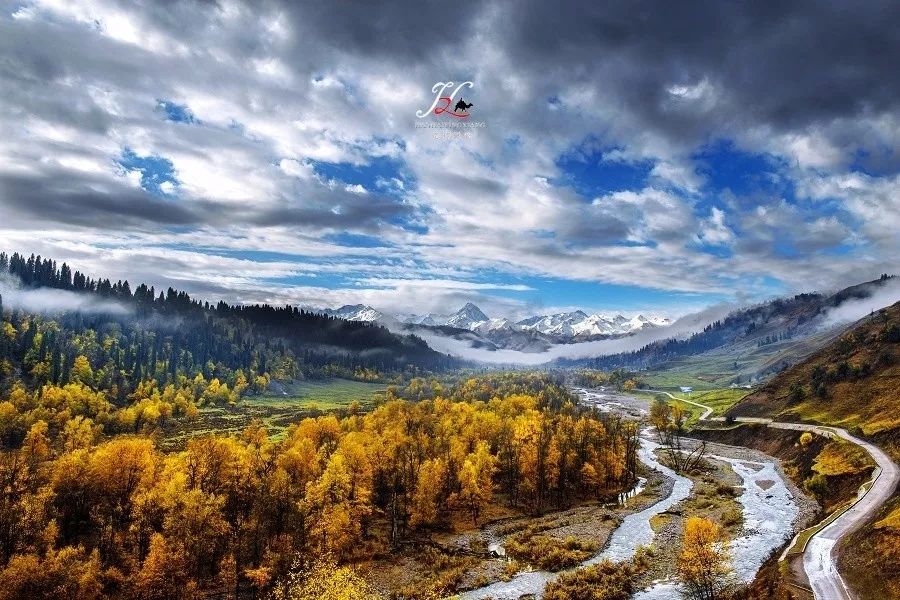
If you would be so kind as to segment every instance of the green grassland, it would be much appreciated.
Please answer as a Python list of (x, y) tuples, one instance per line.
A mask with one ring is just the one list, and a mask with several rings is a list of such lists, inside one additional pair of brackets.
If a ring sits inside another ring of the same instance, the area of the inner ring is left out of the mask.
[(354, 401), (366, 404), (371, 402), (373, 394), (384, 390), (386, 386), (382, 384), (339, 379), (330, 379), (326, 380), (300, 381), (283, 385), (280, 394), (270, 393), (259, 396), (250, 396), (243, 399), (242, 403), (248, 406), (266, 406), (274, 408), (315, 409), (324, 411), (333, 410), (345, 407)]
[(167, 429), (160, 443), (169, 448), (181, 447), (192, 437), (214, 433), (222, 435), (238, 434), (254, 420), (260, 420), (274, 439), (281, 439), (291, 424), (307, 417), (348, 407), (354, 401), (365, 407), (370, 406), (376, 394), (384, 390), (386, 385), (340, 379), (301, 381), (283, 384), (275, 383), (266, 395), (244, 397), (235, 405), (201, 407), (197, 418), (190, 422), (177, 422)]
[(727, 388), (723, 389), (717, 389), (701, 392), (695, 392), (687, 397), (693, 401), (711, 407), (713, 410), (712, 416), (722, 416), (730, 408), (751, 391), (747, 389), (736, 389)]
[[(712, 416), (722, 416), (730, 408), (752, 391), (745, 389), (722, 388), (718, 389), (695, 391), (687, 395), (676, 391), (672, 394), (679, 398), (684, 398), (709, 407), (713, 409)], [(695, 426), (704, 410), (694, 405), (676, 399), (674, 400), (657, 392), (636, 390), (632, 392), (651, 399), (662, 397), (668, 401), (670, 405), (674, 406), (678, 405), (689, 415), (686, 424), (688, 428)]]
[(756, 338), (746, 340), (714, 349), (699, 355), (683, 357), (669, 361), (653, 369), (641, 373), (639, 378), (651, 387), (675, 392), (679, 386), (692, 386), (696, 391), (726, 388), (733, 383), (741, 385), (761, 379), (766, 379), (779, 372), (786, 366), (800, 362), (836, 337), (840, 330), (828, 330), (803, 338), (785, 340), (757, 347)]

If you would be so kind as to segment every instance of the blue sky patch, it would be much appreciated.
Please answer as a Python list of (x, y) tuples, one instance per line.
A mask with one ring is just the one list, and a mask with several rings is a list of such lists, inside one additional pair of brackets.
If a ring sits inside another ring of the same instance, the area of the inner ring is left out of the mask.
[(586, 149), (587, 143), (580, 148), (566, 153), (557, 158), (556, 165), (561, 170), (561, 176), (553, 183), (571, 187), (588, 200), (617, 191), (640, 189), (645, 186), (654, 163), (648, 160), (633, 162), (604, 158), (614, 148), (598, 149)]
[(727, 189), (738, 195), (749, 195), (758, 193), (792, 195), (792, 186), (789, 179), (784, 172), (787, 167), (786, 162), (771, 155), (750, 153), (738, 150), (730, 140), (720, 140), (702, 148), (692, 156), (697, 165), (697, 172), (705, 178), (710, 189), (719, 192)]
[(165, 115), (167, 120), (180, 123), (193, 123), (197, 122), (193, 114), (186, 105), (182, 105), (166, 100), (159, 100), (158, 105)]
[(161, 197), (170, 197), (177, 189), (179, 183), (176, 176), (173, 163), (167, 158), (156, 156), (139, 156), (129, 148), (125, 147), (118, 164), (128, 172), (138, 171), (141, 173), (140, 182), (141, 187), (146, 191)]
[(409, 188), (412, 182), (405, 172), (404, 166), (402, 161), (388, 157), (371, 157), (366, 164), (354, 164), (347, 162), (336, 163), (323, 161), (309, 160), (315, 172), (325, 180), (336, 180), (349, 185), (361, 185), (369, 191), (377, 190), (380, 181), (387, 181), (398, 180), (403, 183), (404, 188)]

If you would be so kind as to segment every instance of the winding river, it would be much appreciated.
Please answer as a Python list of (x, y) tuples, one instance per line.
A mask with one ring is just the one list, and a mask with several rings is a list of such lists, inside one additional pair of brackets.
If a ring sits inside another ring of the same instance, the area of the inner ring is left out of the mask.
[[(653, 541), (654, 533), (650, 525), (650, 518), (669, 509), (682, 500), (688, 497), (693, 484), (690, 479), (683, 477), (657, 461), (654, 452), (660, 446), (646, 437), (646, 431), (641, 438), (639, 458), (647, 467), (659, 471), (675, 481), (672, 491), (666, 498), (639, 512), (626, 516), (618, 528), (614, 531), (606, 548), (595, 556), (584, 562), (582, 566), (594, 564), (606, 559), (617, 561), (627, 560), (633, 556), (639, 546), (648, 545)], [(561, 572), (532, 571), (519, 573), (509, 581), (496, 583), (474, 590), (460, 594), (459, 598), (463, 600), (475, 600), (491, 598), (498, 600), (516, 600), (525, 594), (532, 594), (539, 599), (546, 584), (559, 576)]]
[[(760, 567), (770, 553), (787, 541), (791, 535), (798, 508), (773, 462), (758, 462), (713, 455), (708, 458), (726, 462), (742, 480), (743, 491), (738, 499), (743, 508), (744, 533), (729, 544), (736, 580), (746, 583), (752, 581)], [(655, 535), (650, 525), (650, 518), (670, 509), (690, 495), (694, 483), (657, 461), (654, 451), (661, 446), (649, 439), (645, 429), (641, 435), (639, 458), (643, 464), (674, 480), (674, 485), (669, 495), (644, 510), (626, 516), (610, 537), (605, 549), (580, 565), (587, 566), (606, 560), (621, 561), (630, 559), (640, 546), (651, 545)], [(521, 596), (530, 594), (539, 599), (547, 583), (557, 578), (562, 572), (531, 571), (519, 573), (509, 581), (496, 583), (458, 595), (461, 600), (475, 600), (491, 598), (498, 600), (518, 600)], [(661, 581), (634, 595), (637, 600), (670, 600), (681, 596), (677, 582)], [(592, 394), (586, 390), (577, 390), (593, 405), (605, 404), (599, 394)]]
[[(742, 505), (744, 522), (744, 533), (730, 542), (729, 547), (736, 580), (741, 583), (752, 582), (762, 564), (772, 552), (789, 540), (793, 533), (793, 524), (799, 511), (792, 495), (773, 462), (761, 462), (736, 459), (710, 454), (707, 458), (726, 462), (742, 480), (743, 491), (737, 500)], [(662, 581), (632, 596), (636, 600), (670, 600), (681, 597), (679, 585), (673, 581)]]

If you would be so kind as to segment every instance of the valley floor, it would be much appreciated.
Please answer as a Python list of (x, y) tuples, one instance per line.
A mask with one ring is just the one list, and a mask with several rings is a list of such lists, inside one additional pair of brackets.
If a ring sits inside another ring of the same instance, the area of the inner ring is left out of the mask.
[[(535, 518), (494, 506), (481, 527), (471, 528), (460, 522), (453, 531), (438, 533), (405, 552), (363, 565), (361, 571), (369, 582), (387, 597), (427, 597), (426, 589), (436, 583), (445, 590), (489, 589), (494, 593), (507, 587), (487, 584), (511, 580), (515, 575), (528, 588), (542, 589), (542, 585), (528, 582), (546, 580), (539, 567), (508, 557), (488, 557), (487, 549), (503, 548), (524, 532), (537, 532), (540, 537), (564, 544), (572, 539), (596, 548), (592, 555), (611, 556), (610, 539), (628, 516), (633, 519), (672, 494), (676, 479), (686, 480), (688, 490), (679, 494), (680, 499), (663, 510), (646, 513), (645, 524), (650, 530), (650, 566), (637, 583), (646, 590), (636, 597), (648, 599), (679, 597), (675, 561), (680, 551), (684, 525), (689, 517), (704, 517), (722, 524), (731, 545), (738, 586), (750, 583), (771, 554), (784, 546), (795, 533), (815, 521), (820, 506), (787, 476), (780, 460), (749, 448), (710, 443), (701, 469), (687, 478), (644, 468), (641, 474), (647, 479), (640, 493), (620, 507), (590, 502)], [(630, 397), (605, 390), (579, 390), (585, 402), (605, 411), (625, 414), (633, 418), (646, 413), (647, 399)], [(666, 461), (665, 451), (655, 450), (655, 460)], [(508, 588), (515, 598), (521, 585)], [(481, 597), (466, 593), (463, 597)]]

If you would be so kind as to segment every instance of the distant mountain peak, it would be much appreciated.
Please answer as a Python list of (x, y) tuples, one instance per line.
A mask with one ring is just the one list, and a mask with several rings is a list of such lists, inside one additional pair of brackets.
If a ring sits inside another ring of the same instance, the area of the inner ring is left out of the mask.
[(362, 321), (369, 322), (382, 320), (385, 316), (384, 314), (370, 306), (359, 304), (352, 305), (346, 304), (337, 309), (326, 309), (315, 311), (322, 314), (350, 321)]
[[(504, 317), (491, 318), (472, 302), (466, 302), (459, 310), (448, 315), (430, 313), (426, 315), (397, 315), (398, 319), (405, 323), (422, 326), (444, 326), (469, 330), (491, 339), (525, 333), (531, 341), (537, 336), (546, 340), (545, 343), (562, 343), (587, 339), (599, 336), (615, 336), (628, 335), (643, 329), (668, 325), (670, 321), (664, 317), (640, 315), (630, 318), (617, 314), (613, 316), (598, 314), (591, 314), (579, 309), (567, 312), (532, 316), (514, 322)], [(347, 305), (338, 308), (319, 311), (324, 314), (348, 320), (384, 322), (388, 317), (371, 307), (363, 304)]]
[(477, 324), (489, 321), (489, 318), (481, 309), (471, 302), (467, 302), (462, 308), (447, 319), (447, 325), (464, 329), (473, 329)]

